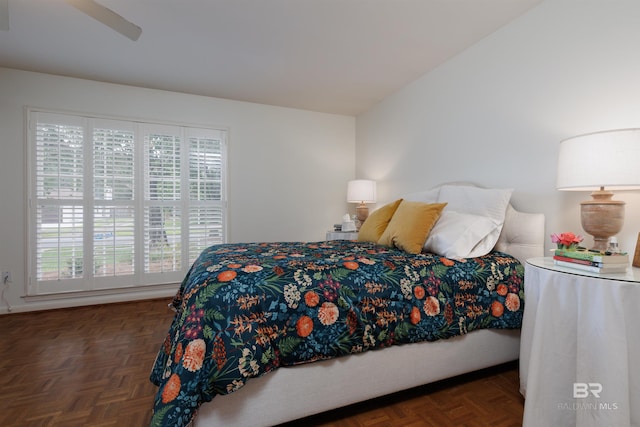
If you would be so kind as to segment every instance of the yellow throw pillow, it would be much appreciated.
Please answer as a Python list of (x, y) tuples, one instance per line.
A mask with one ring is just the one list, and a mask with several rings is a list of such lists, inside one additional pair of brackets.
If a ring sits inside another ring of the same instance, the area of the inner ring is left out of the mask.
[(394, 246), (409, 253), (416, 254), (420, 253), (427, 238), (432, 228), (439, 218), (442, 211), (447, 203), (435, 203), (431, 204), (402, 200), (390, 221), (386, 229), (378, 241), (381, 245), (392, 247)]
[(367, 242), (378, 242), (378, 241), (386, 229), (391, 219), (402, 201), (402, 199), (399, 199), (380, 208), (372, 212), (363, 223), (360, 228), (358, 236), (358, 241)]

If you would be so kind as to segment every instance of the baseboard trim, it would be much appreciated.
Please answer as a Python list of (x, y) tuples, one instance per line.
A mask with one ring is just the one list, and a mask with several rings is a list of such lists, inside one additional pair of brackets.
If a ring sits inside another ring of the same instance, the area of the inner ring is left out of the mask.
[(175, 294), (180, 284), (171, 284), (169, 285), (156, 285), (151, 288), (146, 287), (106, 290), (97, 291), (79, 292), (45, 295), (23, 297), (25, 304), (9, 307), (4, 306), (0, 308), (0, 314), (9, 314), (67, 308), (91, 305), (105, 304), (150, 299), (165, 298), (172, 298)]

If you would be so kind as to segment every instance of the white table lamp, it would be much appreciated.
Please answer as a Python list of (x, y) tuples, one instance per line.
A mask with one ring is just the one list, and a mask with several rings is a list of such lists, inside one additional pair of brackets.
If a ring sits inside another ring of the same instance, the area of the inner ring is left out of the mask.
[(366, 203), (375, 203), (377, 195), (376, 192), (376, 182), (371, 180), (353, 180), (348, 182), (347, 195), (347, 201), (350, 203), (360, 203), (356, 208), (356, 214), (359, 225), (366, 220), (369, 212)]
[(569, 191), (591, 191), (592, 199), (581, 202), (581, 221), (583, 230), (594, 237), (594, 250), (605, 251), (608, 245), (609, 238), (620, 232), (624, 222), (624, 201), (612, 200), (612, 190), (640, 190), (640, 129), (620, 129), (580, 135), (561, 141), (558, 160), (557, 189)]

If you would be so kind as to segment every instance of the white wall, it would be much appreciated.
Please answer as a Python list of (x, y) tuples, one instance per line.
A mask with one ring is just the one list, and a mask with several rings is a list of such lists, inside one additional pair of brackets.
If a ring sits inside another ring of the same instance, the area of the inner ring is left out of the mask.
[[(389, 200), (406, 192), (429, 188), (439, 183), (453, 181), (471, 181), (486, 187), (506, 187), (516, 189), (512, 201), (521, 210), (546, 213), (547, 233), (571, 231), (583, 233), (579, 219), (579, 202), (590, 198), (588, 193), (559, 192), (555, 188), (558, 144), (562, 139), (587, 132), (620, 128), (640, 127), (640, 1), (547, 0), (539, 6), (382, 102), (375, 108), (357, 118), (356, 175), (379, 180), (379, 199)], [(640, 228), (640, 192), (619, 192), (614, 198), (627, 201), (625, 226), (617, 238), (624, 249), (633, 253)], [(584, 242), (590, 245), (593, 239), (589, 236)], [(552, 247), (547, 238), (547, 250)]]
[[(4, 295), (16, 311), (143, 297), (148, 294), (30, 303), (23, 301), (26, 263), (26, 204), (24, 108), (28, 106), (92, 113), (103, 115), (218, 126), (229, 128), (229, 222), (228, 237), (231, 242), (261, 241), (324, 240), (326, 231), (346, 212), (346, 182), (354, 177), (355, 153), (355, 121), (354, 117), (326, 114), (104, 83), (0, 68), (0, 271), (11, 271), (13, 280)], [(0, 313), (6, 310), (5, 302), (0, 300)]]

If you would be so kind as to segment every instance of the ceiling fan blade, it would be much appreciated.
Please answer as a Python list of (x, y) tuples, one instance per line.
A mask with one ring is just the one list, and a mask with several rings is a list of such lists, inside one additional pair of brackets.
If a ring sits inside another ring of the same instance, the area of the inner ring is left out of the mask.
[(9, 30), (9, 13), (8, 0), (0, 0), (0, 30), (7, 31)]
[(66, 0), (66, 2), (86, 14), (130, 39), (136, 41), (141, 35), (142, 29), (106, 7), (92, 0)]

